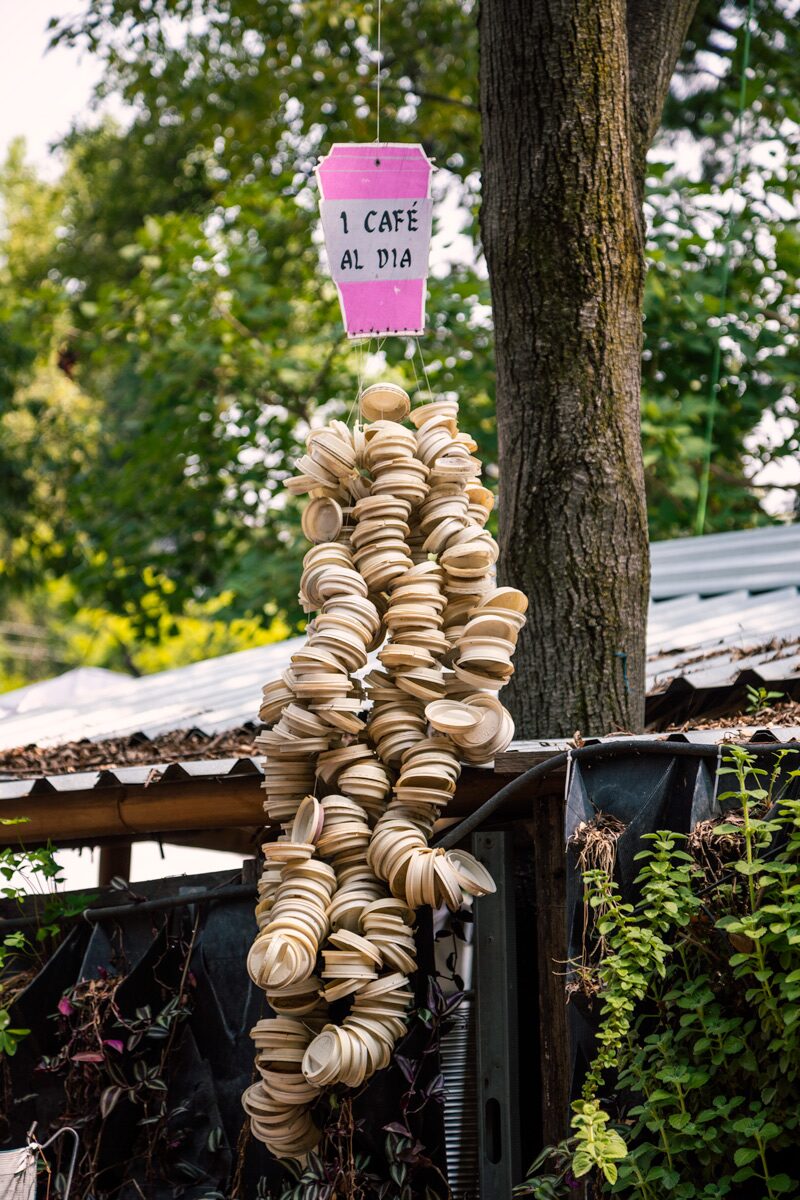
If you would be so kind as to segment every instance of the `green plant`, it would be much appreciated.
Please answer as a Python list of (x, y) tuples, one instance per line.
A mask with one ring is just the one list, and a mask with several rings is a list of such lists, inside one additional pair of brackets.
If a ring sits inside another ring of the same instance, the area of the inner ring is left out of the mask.
[[(719, 773), (733, 782), (719, 797), (726, 811), (722, 822), (704, 822), (687, 836), (663, 831), (651, 836), (637, 881), (640, 897), (636, 905), (623, 903), (608, 869), (586, 873), (588, 904), (599, 913), (592, 936), (604, 946), (597, 965), (581, 966), (592, 975), (584, 991), (598, 997), (597, 1051), (574, 1109), (570, 1167), (575, 1176), (592, 1176), (596, 1195), (615, 1194), (638, 1200), (656, 1200), (666, 1194), (677, 1200), (711, 1200), (718, 1197), (774, 1198), (799, 1194), (796, 1154), (800, 1123), (797, 1107), (800, 1052), (800, 801), (788, 797), (786, 786), (800, 776), (786, 761), (791, 751), (779, 750), (769, 770), (741, 748), (731, 747)], [(537, 1175), (548, 1178), (542, 1162), (524, 1186), (535, 1195)]]
[[(226, 0), (192, 5), (186, 0), (83, 0), (54, 22), (53, 40), (91, 55), (101, 91), (125, 104), (131, 119), (118, 124), (79, 121), (62, 149), (63, 176), (40, 180), (17, 143), (0, 171), (3, 213), (0, 259), (0, 470), (4, 485), (0, 522), (0, 587), (39, 586), (46, 571), (66, 580), (84, 605), (83, 628), (106, 611), (170, 650), (167, 617), (232, 589), (231, 618), (258, 614), (265, 595), (298, 621), (294, 570), (301, 555), (297, 506), (275, 505), (273, 492), (303, 439), (308, 405), (347, 414), (357, 385), (359, 354), (341, 345), (335, 289), (320, 273), (312, 169), (318, 153), (338, 141), (373, 139), (376, 4)], [(744, 0), (699, 0), (647, 177), (648, 271), (642, 371), (642, 428), (651, 534), (658, 538), (687, 532), (695, 513), (708, 401), (707, 375), (720, 317), (721, 226), (729, 216), (734, 237), (716, 424), (709, 529), (731, 529), (765, 521), (754, 481), (768, 465), (798, 453), (796, 299), (800, 262), (800, 230), (790, 219), (800, 154), (800, 93), (792, 6), (759, 0), (753, 33), (742, 187), (732, 187), (731, 137), (738, 101)], [(421, 140), (442, 169), (437, 189), (458, 200), (465, 224), (449, 250), (448, 222), (441, 223), (429, 299), (431, 337), (423, 345), (430, 384), (439, 392), (457, 391), (465, 423), (489, 462), (496, 444), (489, 284), (481, 265), (477, 224), (480, 156), (475, 0), (442, 0), (438, 5), (386, 4), (383, 11), (382, 129), (389, 141)], [(420, 366), (417, 351), (395, 367), (397, 381), (413, 386)], [(104, 625), (95, 647), (118, 651)], [(674, 156), (675, 139), (695, 150)]]
[(0, 1007), (0, 1054), (6, 1054), (12, 1057), (16, 1052), (17, 1046), (20, 1040), (30, 1032), (27, 1028), (14, 1028), (10, 1026), (11, 1019), (6, 1007)]
[(747, 713), (751, 715), (756, 715), (763, 710), (771, 706), (772, 701), (779, 701), (785, 697), (785, 692), (768, 691), (763, 685), (757, 688), (749, 684), (746, 689), (747, 693)]
[[(140, 1195), (143, 1182), (153, 1189), (167, 1180), (177, 1195), (185, 1188), (210, 1184), (204, 1164), (191, 1153), (191, 1113), (185, 1104), (174, 1104), (169, 1093), (175, 1062), (180, 1060), (180, 1037), (194, 1006), (195, 984), (190, 967), (200, 921), (198, 914), (189, 932), (188, 922), (164, 939), (164, 949), (153, 976), (153, 1004), (143, 1004), (129, 1012), (122, 997), (130, 977), (123, 959), (97, 968), (96, 975), (80, 979), (62, 995), (53, 1018), (56, 1023), (58, 1049), (40, 1061), (38, 1071), (59, 1077), (65, 1103), (59, 1119), (79, 1130), (83, 1149), (76, 1164), (75, 1187), (80, 1194), (100, 1198), (131, 1187)], [(129, 1144), (114, 1137), (112, 1116), (119, 1106), (127, 1113), (134, 1130)], [(222, 1145), (223, 1131), (217, 1125), (209, 1133), (205, 1147), (212, 1156)]]
[(572, 1161), (574, 1150), (574, 1139), (568, 1139), (555, 1146), (546, 1147), (532, 1163), (528, 1177), (524, 1182), (513, 1189), (514, 1197), (532, 1196), (539, 1200), (563, 1200), (567, 1197), (572, 1197), (578, 1185), (572, 1170)]
[(597, 868), (584, 875), (589, 908), (601, 914), (596, 923), (596, 936), (606, 943), (606, 951), (595, 970), (601, 998), (601, 1018), (597, 1036), (598, 1051), (584, 1082), (581, 1099), (573, 1105), (573, 1126), (576, 1142), (572, 1165), (576, 1177), (584, 1176), (597, 1166), (610, 1184), (617, 1180), (617, 1162), (625, 1157), (627, 1147), (618, 1133), (607, 1128), (608, 1118), (597, 1097), (607, 1072), (615, 1067), (621, 1049), (630, 1035), (636, 1011), (655, 977), (664, 978), (671, 947), (668, 937), (671, 928), (689, 923), (695, 905), (690, 888), (691, 856), (675, 847), (679, 835), (664, 831), (650, 836), (651, 848), (636, 856), (645, 861), (638, 880), (643, 896), (638, 907), (621, 901), (618, 889), (607, 869)]
[[(0, 936), (0, 1055), (14, 1056), (20, 1041), (31, 1031), (26, 1028), (12, 1026), (10, 1008), (15, 998), (26, 986), (39, 964), (41, 946), (59, 933), (61, 920), (74, 912), (74, 905), (58, 895), (55, 889), (62, 882), (61, 869), (55, 858), (53, 846), (30, 850), (9, 846), (0, 848), (0, 896), (21, 909), (23, 902), (33, 894), (38, 896), (38, 921), (31, 939), (20, 928)], [(0, 818), (0, 826), (24, 825), (26, 818)], [(80, 908), (84, 907), (82, 899), (77, 902)]]

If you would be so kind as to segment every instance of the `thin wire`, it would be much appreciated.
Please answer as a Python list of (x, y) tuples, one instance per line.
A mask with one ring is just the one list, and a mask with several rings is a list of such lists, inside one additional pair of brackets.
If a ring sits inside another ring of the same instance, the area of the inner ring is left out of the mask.
[(52, 1172), (48, 1162), (43, 1152), (64, 1133), (73, 1134), (74, 1142), (63, 1195), (65, 1200), (69, 1197), (80, 1144), (80, 1138), (74, 1127), (64, 1126), (59, 1129), (43, 1144), (34, 1138), (29, 1144), (29, 1148), (39, 1152), (48, 1175), (48, 1194)]
[(431, 387), (423, 354), (420, 339), (415, 339), (417, 349), (419, 353), (427, 390), (432, 401), (433, 398), (433, 391)]
[(359, 341), (355, 347), (356, 353), (357, 385), (356, 394), (350, 409), (346, 423), (350, 428), (355, 411), (358, 410), (359, 422), (361, 418), (361, 407), (360, 403), (363, 386), (364, 362), (364, 341)]
[(415, 359), (416, 350), (414, 349), (409, 360), (411, 364), (414, 376), (416, 391), (420, 392), (420, 382), (418, 373), (416, 368)]
[(377, 31), (376, 101), (376, 143), (380, 143), (381, 90), (381, 80), (382, 58), (381, 40), (382, 26), (382, 0), (377, 0), (378, 6)]
[(721, 364), (721, 342), (726, 325), (728, 292), (730, 271), (733, 200), (740, 184), (740, 157), (746, 100), (747, 74), (749, 66), (754, 8), (754, 0), (749, 0), (748, 9), (745, 23), (733, 169), (731, 188), (731, 202), (724, 226), (724, 245), (719, 288), (719, 322), (713, 349), (705, 439), (705, 446), (694, 532), (696, 536), (702, 535), (705, 525), (709, 488), (714, 428), (720, 386)]

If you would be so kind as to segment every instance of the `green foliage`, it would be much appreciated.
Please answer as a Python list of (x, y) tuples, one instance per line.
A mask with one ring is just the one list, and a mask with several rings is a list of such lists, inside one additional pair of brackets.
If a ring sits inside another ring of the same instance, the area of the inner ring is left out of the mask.
[(50, 581), (10, 602), (0, 626), (0, 692), (30, 683), (32, 674), (45, 679), (58, 671), (80, 666), (101, 667), (139, 675), (165, 670), (283, 640), (293, 631), (278, 613), (275, 602), (262, 604), (257, 615), (246, 617), (232, 614), (233, 595), (231, 591), (203, 602), (189, 600), (180, 614), (172, 614), (164, 603), (159, 579), (146, 569), (143, 582), (150, 587), (141, 597), (141, 607), (155, 635), (147, 639), (140, 638), (141, 625), (129, 615), (81, 605), (73, 580), (62, 579)]
[[(30, 1031), (29, 1029), (10, 1027), (11, 1018), (6, 1008), (0, 1006), (0, 1056), (4, 1055), (12, 1056), (16, 1053), (17, 1047), (21, 1039), (25, 1037)], [(4, 943), (7, 947), (11, 944), (7, 936)]]
[(513, 1191), (513, 1196), (532, 1196), (539, 1200), (556, 1200), (573, 1195), (576, 1188), (576, 1181), (572, 1171), (572, 1159), (574, 1140), (569, 1139), (555, 1146), (545, 1148), (532, 1163), (526, 1180), (521, 1184), (516, 1186)]
[(756, 715), (760, 712), (769, 707), (773, 701), (780, 701), (786, 694), (782, 692), (770, 691), (762, 685), (757, 688), (748, 684), (746, 691), (747, 691), (747, 710), (748, 714)]
[[(198, 1185), (210, 1183), (209, 1159), (226, 1146), (223, 1130), (218, 1126), (210, 1128), (204, 1152), (189, 1151), (193, 1117), (187, 1105), (175, 1103), (173, 1071), (180, 1060), (182, 1032), (195, 1004), (195, 981), (189, 968), (196, 941), (199, 917), (192, 924), (174, 924), (147, 992), (153, 1003), (137, 1003), (127, 986), (131, 977), (122, 961), (102, 965), (66, 990), (58, 1002), (48, 1054), (38, 1063), (38, 1070), (58, 1077), (62, 1110), (53, 1119), (62, 1123), (77, 1111), (81, 1118), (81, 1150), (76, 1163), (74, 1189), (82, 1197), (107, 1195), (110, 1171), (118, 1172), (120, 1182), (111, 1190), (141, 1192), (137, 1178), (147, 1181), (148, 1190), (183, 1194), (191, 1183), (193, 1194), (200, 1195)], [(109, 1134), (122, 1112), (133, 1130), (127, 1142)]]
[(225, 617), (231, 598), (229, 593), (200, 605), (190, 601), (184, 614), (175, 617), (161, 606), (152, 619), (157, 622), (157, 636), (152, 640), (141, 642), (136, 639), (136, 628), (130, 617), (120, 617), (103, 610), (79, 609), (62, 630), (61, 643), (66, 647), (76, 663), (88, 665), (107, 665), (119, 660), (121, 665), (129, 665), (142, 674), (166, 670), (211, 658), (284, 640), (292, 631), (281, 617), (270, 618), (268, 610), (263, 617)]
[[(31, 1031), (27, 1028), (13, 1027), (9, 1009), (16, 995), (23, 989), (40, 960), (40, 947), (58, 934), (61, 921), (84, 905), (82, 900), (66, 902), (55, 890), (62, 881), (61, 869), (55, 857), (54, 848), (49, 846), (27, 851), (24, 847), (0, 847), (0, 898), (18, 906), (33, 893), (39, 896), (38, 918), (33, 935), (29, 936), (21, 929), (0, 935), (0, 1062), (3, 1055), (14, 1056), (21, 1040)], [(24, 818), (0, 818), (0, 826), (7, 827), (26, 824)]]
[[(647, 1200), (667, 1194), (678, 1200), (709, 1200), (713, 1197), (796, 1195), (800, 1187), (795, 1156), (800, 1122), (796, 1101), (800, 1066), (800, 801), (775, 795), (787, 751), (778, 751), (771, 772), (741, 749), (733, 746), (719, 775), (732, 778), (733, 787), (718, 797), (728, 811), (723, 822), (692, 837), (705, 839), (706, 855), (688, 854), (683, 835), (661, 832), (652, 836), (637, 882), (642, 899), (635, 906), (621, 903), (616, 886), (604, 870), (586, 874), (588, 902), (601, 913), (595, 932), (605, 949), (595, 975), (601, 993), (597, 1051), (573, 1115), (572, 1170), (576, 1177), (595, 1170), (599, 1192)], [(716, 869), (700, 869), (699, 862), (717, 861)], [(788, 781), (800, 777), (800, 771), (787, 771)]]
[(668, 831), (649, 836), (653, 846), (636, 857), (645, 861), (637, 880), (643, 894), (639, 906), (621, 902), (616, 884), (604, 869), (595, 869), (584, 876), (589, 909), (601, 911), (595, 931), (607, 948), (596, 971), (601, 997), (600, 1023), (597, 1035), (597, 1053), (584, 1082), (581, 1099), (575, 1103), (572, 1126), (577, 1140), (572, 1169), (578, 1177), (599, 1166), (608, 1182), (614, 1183), (617, 1177), (617, 1160), (625, 1157), (626, 1149), (618, 1134), (606, 1129), (609, 1117), (600, 1107), (597, 1097), (607, 1073), (617, 1066), (622, 1049), (631, 1035), (636, 1013), (655, 979), (664, 979), (671, 950), (669, 933), (688, 924), (697, 904), (690, 887), (691, 856), (675, 847), (679, 836)]
[[(361, 370), (379, 371), (381, 355), (368, 362), (343, 341), (334, 288), (320, 270), (313, 165), (332, 142), (374, 137), (376, 10), (370, 2), (222, 0), (213, 5), (182, 0), (84, 0), (83, 10), (53, 25), (54, 42), (81, 47), (104, 64), (100, 91), (129, 105), (128, 127), (75, 128), (65, 142), (66, 172), (54, 185), (36, 180), (16, 147), (0, 180), (6, 217), (0, 247), (0, 460), (10, 499), (0, 518), (0, 589), (20, 591), (46, 574), (69, 577), (82, 604), (130, 618), (138, 637), (157, 642), (163, 635), (145, 570), (155, 571), (158, 609), (173, 614), (228, 593), (227, 617), (259, 616), (265, 600), (297, 625), (296, 571), (302, 549), (296, 504), (279, 495), (310, 421), (350, 413)], [(747, 102), (741, 197), (731, 197), (732, 135), (740, 68), (736, 37), (746, 4), (701, 0), (650, 165), (646, 204), (651, 265), (646, 299), (642, 418), (651, 530), (655, 538), (690, 532), (695, 511), (713, 340), (723, 332), (723, 376), (715, 435), (709, 529), (727, 529), (766, 520), (747, 472), (800, 450), (791, 382), (798, 372), (797, 309), (800, 239), (790, 206), (798, 149), (798, 61), (789, 51), (793, 25), (780, 6), (758, 0)], [(458, 204), (465, 224), (453, 241), (448, 223), (438, 217), (424, 371), (412, 344), (391, 343), (391, 374), (399, 381), (459, 393), (465, 421), (491, 471), (496, 459), (489, 294), (477, 234), (479, 187), (476, 6), (471, 0), (446, 0), (435, 7), (413, 0), (383, 13), (382, 136), (389, 140), (421, 139), (438, 164), (438, 195)], [(730, 316), (719, 331), (720, 228), (734, 204)]]
[[(796, 13), (780, 0), (755, 0), (741, 148), (741, 186), (733, 190), (732, 168), (742, 62), (742, 28), (749, 0), (719, 6), (718, 0), (700, 0), (665, 109), (662, 131), (649, 164), (648, 208), (652, 268), (648, 279), (643, 370), (643, 435), (647, 468), (651, 526), (661, 537), (686, 532), (696, 508), (698, 485), (696, 462), (704, 439), (712, 345), (720, 337), (722, 371), (714, 438), (708, 532), (762, 522), (748, 482), (763, 466), (798, 454), (797, 410), (794, 398), (798, 368), (798, 274), (800, 270), (800, 241), (796, 219), (796, 173), (800, 155), (800, 63), (796, 54)], [(724, 226), (728, 216), (732, 251), (726, 320), (719, 322)], [(788, 509), (797, 509), (797, 494), (787, 491)], [(670, 152), (678, 156), (674, 168), (666, 164)]]

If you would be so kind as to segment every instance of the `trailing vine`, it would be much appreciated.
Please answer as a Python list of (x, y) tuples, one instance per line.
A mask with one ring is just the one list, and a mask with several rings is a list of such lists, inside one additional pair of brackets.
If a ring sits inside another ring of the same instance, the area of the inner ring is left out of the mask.
[[(116, 1194), (129, 1179), (132, 1187), (140, 1189), (139, 1177), (150, 1189), (166, 1179), (176, 1188), (206, 1182), (207, 1175), (182, 1151), (189, 1134), (187, 1111), (170, 1103), (171, 1054), (177, 1037), (194, 1004), (193, 984), (189, 967), (198, 927), (198, 917), (188, 938), (176, 937), (167, 940), (162, 961), (154, 966), (154, 979), (158, 980), (161, 1003), (155, 1012), (147, 1003), (126, 1014), (119, 996), (129, 977), (121, 963), (118, 974), (102, 967), (67, 990), (59, 1001), (56, 1019), (60, 1044), (57, 1053), (43, 1058), (38, 1068), (63, 1080), (64, 1106), (61, 1121), (76, 1128), (82, 1137), (74, 1184), (77, 1193), (88, 1197)], [(118, 1107), (136, 1128), (135, 1179), (115, 1142), (114, 1121)], [(223, 1137), (221, 1128), (210, 1135), (218, 1147)], [(164, 974), (174, 976), (174, 984), (161, 978), (161, 966), (166, 968)]]
[[(73, 915), (85, 906), (83, 897), (65, 897), (55, 890), (64, 882), (52, 845), (30, 850), (21, 845), (0, 847), (0, 897), (22, 915), (25, 902), (32, 896), (36, 897), (37, 923), (31, 936), (19, 929), (0, 935), (0, 1063), (4, 1056), (12, 1057), (29, 1030), (12, 1024), (11, 1007), (45, 960), (43, 950), (52, 951), (54, 939), (60, 934), (62, 920)], [(0, 826), (11, 827), (25, 824), (28, 818), (0, 818)]]
[(577, 963), (579, 981), (598, 1008), (597, 1052), (574, 1104), (570, 1141), (543, 1153), (516, 1194), (549, 1197), (573, 1195), (576, 1181), (588, 1176), (597, 1195), (619, 1195), (638, 1200), (710, 1200), (725, 1196), (775, 1199), (800, 1193), (798, 1089), (800, 1062), (800, 802), (785, 793), (800, 772), (786, 770), (789, 751), (778, 751), (770, 771), (741, 748), (731, 747), (719, 774), (732, 785), (718, 797), (726, 810), (723, 821), (698, 827), (689, 837), (669, 831), (654, 833), (640, 855), (637, 904), (624, 902), (608, 868), (592, 870), (584, 876), (587, 904), (597, 915), (592, 936), (605, 947), (598, 963)]
[(622, 902), (617, 886), (606, 869), (597, 868), (586, 873), (585, 884), (590, 910), (601, 912), (596, 924), (597, 936), (607, 942), (607, 951), (595, 969), (601, 1000), (600, 1022), (597, 1034), (597, 1053), (584, 1081), (581, 1098), (573, 1105), (572, 1127), (576, 1138), (572, 1169), (578, 1179), (598, 1167), (609, 1184), (617, 1181), (617, 1162), (628, 1153), (621, 1135), (608, 1127), (610, 1117), (601, 1106), (599, 1093), (607, 1073), (614, 1068), (631, 1031), (638, 1005), (644, 998), (654, 977), (664, 978), (671, 949), (667, 936), (672, 928), (687, 925), (695, 908), (690, 886), (691, 856), (675, 847), (679, 836), (668, 831), (650, 835), (651, 848), (636, 855), (644, 864), (638, 878), (642, 899), (638, 906)]

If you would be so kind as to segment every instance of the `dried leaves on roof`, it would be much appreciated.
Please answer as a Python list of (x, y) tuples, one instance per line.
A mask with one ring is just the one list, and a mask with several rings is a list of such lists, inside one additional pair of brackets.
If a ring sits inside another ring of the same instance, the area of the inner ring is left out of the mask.
[[(148, 738), (141, 734), (98, 741), (80, 740), (58, 746), (40, 747), (33, 745), (0, 751), (0, 777), (30, 778), (131, 765), (157, 764), (231, 757), (251, 757), (254, 752), (255, 726), (245, 726), (210, 736), (196, 729), (178, 730)], [(800, 701), (787, 701), (761, 710), (756, 714), (742, 713), (695, 720), (671, 727), (671, 731), (741, 726), (800, 726)]]
[(727, 728), (739, 726), (766, 728), (773, 726), (800, 727), (800, 700), (788, 700), (772, 706), (761, 708), (755, 713), (744, 712), (706, 717), (697, 717), (683, 723), (669, 726), (667, 732), (684, 732), (692, 730)]
[(0, 775), (28, 778), (110, 768), (126, 765), (140, 765), (232, 757), (248, 757), (254, 753), (255, 728), (243, 727), (213, 735), (205, 734), (195, 729), (179, 730), (149, 738), (139, 734), (95, 742), (83, 740), (50, 747), (26, 746), (0, 752)]

